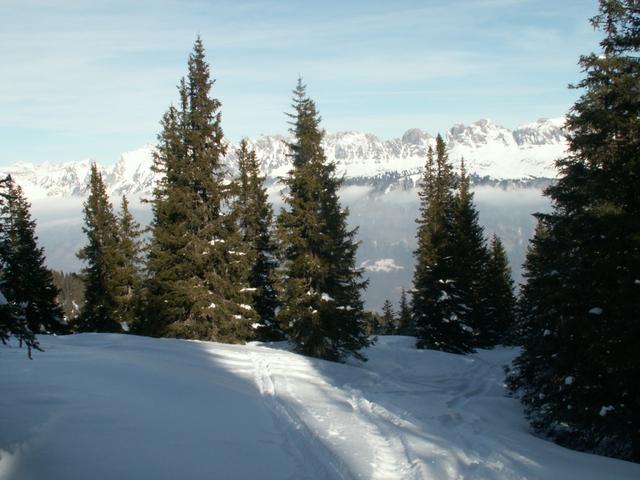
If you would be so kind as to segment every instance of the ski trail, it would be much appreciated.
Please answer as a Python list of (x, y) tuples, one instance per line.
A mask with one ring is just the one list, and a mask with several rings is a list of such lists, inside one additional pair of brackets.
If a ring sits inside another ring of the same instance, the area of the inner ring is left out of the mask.
[(472, 398), (481, 396), (487, 393), (492, 385), (487, 381), (489, 374), (494, 367), (494, 365), (476, 358), (471, 368), (467, 369), (460, 374), (460, 388), (452, 390), (453, 397), (446, 402), (447, 406), (453, 409), (457, 409)]
[[(279, 397), (270, 361), (266, 360), (267, 355), (252, 353), (250, 355), (254, 372), (254, 380), (263, 399), (274, 415), (275, 419), (274, 423), (280, 432), (283, 442), (283, 447), (293, 457), (299, 471), (292, 474), (291, 479), (310, 478), (317, 478), (318, 472), (322, 472), (322, 477), (349, 480), (354, 478), (340, 459), (335, 454), (319, 441), (315, 432), (306, 425), (299, 416), (284, 400)], [(280, 356), (271, 354), (273, 356), (278, 360)]]
[(398, 429), (412, 428), (412, 424), (392, 413), (383, 407), (365, 398), (361, 391), (345, 386), (345, 391), (351, 395), (348, 400), (358, 421), (362, 423), (368, 434), (367, 437), (374, 450), (375, 463), (372, 464), (373, 474), (371, 478), (383, 480), (393, 478), (400, 478), (409, 480), (421, 478), (419, 462), (411, 459), (408, 446)]
[[(338, 387), (312, 376), (308, 376), (310, 365), (294, 356), (266, 355), (253, 355), (255, 366), (255, 380), (262, 395), (267, 398), (278, 415), (285, 418), (313, 437), (316, 445), (320, 444), (331, 453), (322, 457), (331, 461), (333, 471), (338, 473), (341, 478), (364, 478), (376, 480), (385, 480), (399, 478), (411, 480), (422, 478), (419, 471), (419, 462), (410, 460), (408, 448), (399, 430), (412, 425), (389, 412), (384, 408), (364, 398), (362, 392), (347, 385)], [(347, 447), (355, 443), (359, 445), (357, 451)], [(336, 403), (342, 407), (336, 410)]]
[[(273, 354), (268, 351), (251, 354), (254, 371), (254, 380), (261, 395), (280, 423), (287, 424), (290, 428), (282, 427), (282, 435), (288, 438), (287, 447), (300, 465), (304, 459), (308, 469), (308, 449), (301, 449), (299, 438), (292, 438), (291, 431), (293, 427), (297, 436), (302, 436), (309, 447), (317, 451), (315, 469), (324, 466), (329, 478), (364, 478), (376, 480), (384, 480), (396, 478), (416, 479), (420, 477), (417, 464), (409, 459), (407, 446), (398, 431), (409, 424), (365, 398), (361, 392), (346, 385), (338, 387), (310, 374), (311, 363), (296, 356), (286, 353)], [(355, 453), (347, 447), (355, 442), (359, 447)], [(341, 405), (340, 409), (336, 410), (336, 404)]]

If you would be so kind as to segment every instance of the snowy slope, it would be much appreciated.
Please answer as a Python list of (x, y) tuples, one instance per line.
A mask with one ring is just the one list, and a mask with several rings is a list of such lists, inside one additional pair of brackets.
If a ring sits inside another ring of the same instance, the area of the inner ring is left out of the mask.
[[(443, 135), (448, 144), (451, 159), (456, 163), (464, 156), (469, 171), (482, 177), (486, 176), (497, 179), (552, 178), (556, 176), (554, 161), (563, 155), (566, 145), (562, 130), (564, 119), (545, 119), (511, 130), (499, 126), (486, 119), (475, 122), (468, 126), (458, 124)], [(371, 134), (355, 132), (343, 132), (326, 135), (324, 146), (328, 159), (337, 163), (339, 173), (349, 178), (360, 177), (373, 177), (390, 173), (417, 173), (424, 165), (427, 148), (435, 143), (434, 137), (420, 129), (410, 129), (400, 139), (382, 140)], [(82, 196), (86, 193), (90, 161), (35, 165), (24, 163), (0, 168), (0, 173), (13, 175), (18, 184), (22, 186), (30, 200), (46, 197), (65, 197)], [(149, 195), (153, 187), (154, 175), (151, 171), (154, 147), (147, 144), (140, 149), (125, 153), (114, 165), (101, 167), (108, 190), (113, 196), (143, 194)], [(249, 140), (262, 164), (264, 174), (273, 179), (286, 174), (290, 167), (285, 138), (277, 134)], [(229, 144), (226, 162), (232, 171), (236, 162), (235, 152), (238, 145)]]
[(640, 465), (571, 451), (532, 436), (527, 430), (518, 402), (504, 396), (502, 367), (515, 352), (503, 349), (462, 356), (413, 349), (409, 337), (384, 337), (368, 351), (369, 363), (342, 365), (307, 358), (276, 348), (258, 345), (242, 346), (100, 334), (41, 339), (45, 350), (29, 362), (23, 349), (0, 347), (0, 385), (0, 479), (112, 479), (116, 478), (263, 479), (632, 479), (640, 478)]

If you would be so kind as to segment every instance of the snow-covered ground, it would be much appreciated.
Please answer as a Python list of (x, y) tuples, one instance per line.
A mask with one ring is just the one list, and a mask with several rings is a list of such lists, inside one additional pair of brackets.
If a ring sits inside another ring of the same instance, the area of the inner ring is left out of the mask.
[(214, 343), (144, 338), (124, 335), (87, 334), (62, 337), (41, 337), (44, 353), (35, 352), (32, 362), (17, 346), (0, 348), (0, 479), (233, 479), (583, 479), (640, 479), (640, 465), (568, 450), (530, 435), (517, 400), (505, 397), (502, 367), (514, 354), (513, 350), (498, 349), (467, 356), (415, 350), (409, 337), (380, 337), (378, 344), (367, 351), (370, 361), (365, 364), (336, 364), (299, 356), (276, 346), (257, 345), (235, 346)]

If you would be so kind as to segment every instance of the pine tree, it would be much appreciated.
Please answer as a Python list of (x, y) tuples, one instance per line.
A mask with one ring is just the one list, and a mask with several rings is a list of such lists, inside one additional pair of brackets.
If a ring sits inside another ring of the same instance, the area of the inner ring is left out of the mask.
[(458, 253), (454, 243), (456, 214), (455, 207), (455, 179), (442, 137), (438, 135), (436, 141), (436, 150), (429, 148), (419, 196), (421, 201), (417, 235), (418, 247), (415, 252), (416, 262), (412, 303), (412, 315), (416, 330), (418, 348), (429, 348), (456, 353), (467, 353), (472, 351), (474, 342), (472, 328), (461, 321), (467, 313), (467, 307), (461, 302), (461, 295), (456, 279), (456, 274), (459, 270), (456, 264), (455, 254)]
[(516, 302), (514, 292), (514, 285), (511, 275), (508, 259), (501, 240), (494, 234), (491, 241), (488, 260), (485, 271), (486, 279), (486, 286), (484, 300), (487, 306), (486, 317), (481, 331), (483, 336), (485, 346), (494, 346), (500, 344), (512, 345), (517, 343), (515, 328), (515, 308)]
[(306, 94), (306, 89), (300, 78), (293, 97), (292, 132), (295, 140), (289, 145), (293, 166), (285, 181), (289, 191), (285, 198), (286, 208), (281, 211), (277, 221), (277, 236), (282, 267), (284, 271), (284, 285), (281, 297), (282, 307), (278, 316), (280, 324), (294, 344), (297, 351), (310, 356), (340, 361), (349, 355), (364, 359), (359, 350), (371, 344), (366, 335), (361, 291), (368, 283), (362, 280), (362, 271), (355, 267), (357, 244), (355, 240), (356, 230), (349, 230), (347, 226), (348, 211), (340, 206), (338, 192), (342, 180), (336, 177), (335, 164), (327, 161), (321, 143), (324, 133), (319, 126), (320, 120), (315, 104)]
[(109, 199), (103, 179), (94, 162), (91, 166), (89, 185), (90, 193), (84, 205), (84, 215), (85, 225), (82, 230), (87, 236), (87, 245), (80, 250), (77, 256), (87, 264), (82, 273), (85, 286), (85, 301), (80, 314), (74, 323), (75, 330), (86, 332), (121, 332), (122, 328), (117, 318), (118, 294), (114, 277), (118, 262), (118, 222)]
[(454, 252), (454, 266), (456, 270), (452, 277), (455, 281), (460, 295), (459, 300), (462, 306), (460, 320), (465, 325), (473, 329), (475, 346), (483, 347), (492, 346), (492, 338), (488, 331), (491, 320), (488, 309), (490, 305), (487, 301), (488, 292), (487, 277), (485, 269), (489, 260), (489, 256), (484, 236), (484, 230), (479, 223), (478, 212), (473, 202), (473, 194), (470, 188), (470, 180), (462, 159), (455, 202), (453, 246)]
[(272, 207), (268, 200), (267, 191), (265, 185), (265, 177), (260, 174), (260, 166), (254, 151), (250, 150), (246, 140), (242, 140), (237, 154), (238, 158), (239, 174), (237, 181), (237, 187), (238, 191), (234, 209), (237, 216), (242, 240), (249, 250), (250, 269), (249, 278), (249, 290), (253, 292), (252, 305), (259, 318), (257, 332), (258, 338), (262, 340), (281, 340), (283, 335), (276, 323), (275, 314), (278, 304), (275, 285), (276, 279), (276, 247), (272, 237), (273, 215)]
[(257, 317), (251, 303), (246, 264), (246, 248), (236, 228), (234, 216), (230, 214), (231, 191), (224, 181), (226, 171), (222, 162), (226, 149), (221, 124), (220, 101), (209, 96), (213, 84), (202, 41), (198, 36), (188, 62), (188, 75), (179, 85), (180, 104), (178, 108), (171, 106), (163, 118), (158, 148), (154, 161), (154, 169), (161, 177), (154, 190), (152, 202), (153, 217), (147, 269), (149, 274), (146, 291), (146, 319), (140, 330), (152, 335), (236, 342), (252, 339), (251, 325)]
[(640, 282), (637, 275), (640, 270), (640, 116), (640, 9), (636, 0), (601, 0), (599, 13), (591, 22), (605, 34), (601, 44), (604, 54), (583, 56), (580, 63), (587, 77), (576, 86), (585, 90), (570, 112), (567, 122), (569, 155), (557, 163), (561, 173), (558, 182), (547, 190), (554, 207), (551, 214), (538, 215), (541, 225), (533, 241), (525, 266), (528, 283), (523, 290), (519, 308), (524, 337), (524, 347), (509, 378), (511, 389), (518, 390), (534, 428), (565, 445), (640, 462), (640, 367), (640, 352), (636, 343), (640, 335)]
[(396, 331), (396, 323), (395, 314), (393, 310), (393, 307), (390, 301), (386, 299), (383, 305), (382, 309), (382, 313), (383, 333), (387, 335), (393, 335)]
[(43, 249), (38, 247), (35, 232), (36, 223), (31, 218), (30, 207), (20, 187), (9, 176), (3, 181), (0, 207), (2, 218), (2, 246), (0, 250), (0, 260), (2, 264), (2, 288), (9, 305), (18, 306), (23, 311), (17, 315), (23, 315), (30, 330), (35, 333), (66, 333), (68, 329), (62, 310), (57, 301), (59, 291), (54, 285), (51, 271), (45, 266), (45, 258)]
[(404, 288), (402, 288), (399, 306), (398, 319), (398, 333), (402, 335), (407, 335), (411, 336), (415, 335), (415, 327), (413, 323), (412, 318), (410, 306), (407, 297), (406, 292)]
[(122, 196), (121, 209), (117, 218), (117, 240), (115, 268), (113, 272), (113, 279), (115, 294), (115, 303), (114, 318), (122, 327), (124, 331), (128, 331), (135, 325), (139, 318), (142, 280), (140, 271), (141, 267), (142, 245), (140, 239), (142, 232), (139, 224), (134, 218), (129, 209), (129, 203), (126, 196)]

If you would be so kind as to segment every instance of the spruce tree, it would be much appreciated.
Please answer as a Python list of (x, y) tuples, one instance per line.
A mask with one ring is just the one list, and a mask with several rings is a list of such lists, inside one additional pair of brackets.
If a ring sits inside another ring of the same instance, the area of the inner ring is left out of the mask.
[(45, 265), (45, 258), (43, 248), (38, 247), (35, 232), (36, 223), (31, 219), (30, 206), (21, 189), (9, 176), (3, 181), (0, 206), (2, 218), (2, 245), (0, 252), (2, 290), (9, 304), (22, 309), (18, 316), (23, 315), (29, 330), (35, 333), (49, 333), (60, 334), (68, 331), (63, 312), (57, 301), (59, 292), (53, 283), (52, 273)]
[(412, 303), (412, 315), (416, 330), (418, 348), (428, 348), (456, 353), (467, 353), (473, 351), (474, 340), (472, 328), (464, 323), (468, 308), (463, 303), (456, 277), (458, 270), (455, 256), (458, 251), (455, 244), (456, 220), (455, 198), (456, 182), (448, 157), (444, 140), (439, 134), (436, 139), (436, 149), (429, 148), (420, 191), (420, 216), (418, 220), (416, 262)]
[(393, 335), (396, 331), (396, 323), (395, 314), (393, 310), (393, 307), (390, 301), (386, 299), (383, 305), (382, 310), (382, 321), (383, 325), (382, 329), (384, 334), (389, 335)]
[(86, 266), (82, 271), (82, 275), (85, 285), (85, 301), (80, 314), (74, 323), (74, 327), (77, 331), (86, 332), (121, 332), (122, 328), (118, 320), (116, 312), (118, 307), (118, 294), (114, 277), (119, 260), (118, 255), (118, 239), (119, 233), (118, 222), (109, 199), (103, 179), (94, 162), (91, 166), (89, 185), (89, 195), (84, 205), (84, 215), (85, 225), (82, 230), (87, 236), (87, 244), (78, 252), (78, 257), (85, 262)]
[(512, 345), (517, 343), (515, 327), (515, 308), (516, 302), (514, 292), (514, 286), (507, 256), (500, 238), (494, 234), (492, 238), (489, 250), (489, 258), (485, 269), (486, 285), (484, 300), (486, 304), (486, 317), (481, 330), (485, 346), (494, 346), (499, 344)]
[(637, 277), (640, 267), (640, 137), (640, 10), (637, 0), (601, 0), (599, 13), (591, 23), (604, 32), (601, 55), (593, 54), (581, 57), (580, 63), (587, 77), (576, 86), (584, 91), (571, 110), (567, 122), (569, 155), (557, 163), (560, 173), (559, 181), (546, 191), (554, 206), (550, 214), (538, 215), (541, 225), (534, 239), (525, 265), (528, 284), (523, 289), (519, 309), (524, 336), (524, 347), (509, 378), (511, 388), (518, 391), (535, 429), (568, 446), (640, 462), (640, 351), (636, 342), (640, 335), (640, 282)]
[(226, 149), (221, 124), (220, 101), (209, 96), (213, 85), (202, 42), (198, 36), (188, 62), (188, 75), (179, 84), (179, 107), (170, 107), (164, 117), (153, 169), (161, 177), (154, 190), (152, 202), (153, 218), (147, 267), (149, 278), (147, 282), (145, 321), (140, 330), (152, 335), (234, 342), (245, 341), (253, 337), (251, 326), (256, 318), (251, 302), (245, 257), (247, 252), (235, 224), (235, 217), (230, 214), (231, 191), (224, 181), (226, 171), (222, 162)]
[(455, 280), (460, 295), (459, 299), (462, 314), (459, 320), (472, 329), (474, 336), (474, 345), (481, 347), (491, 346), (493, 340), (489, 332), (491, 320), (489, 312), (488, 291), (491, 287), (487, 283), (487, 277), (485, 269), (489, 260), (489, 256), (484, 236), (484, 230), (479, 223), (478, 212), (473, 201), (473, 194), (470, 188), (470, 180), (462, 159), (458, 183), (457, 194), (455, 199), (453, 244), (454, 252), (454, 266), (456, 270), (451, 277)]
[(117, 239), (115, 268), (113, 274), (113, 278), (115, 294), (115, 304), (114, 318), (122, 326), (123, 330), (127, 331), (136, 326), (140, 313), (141, 287), (142, 283), (141, 272), (141, 264), (142, 246), (140, 238), (142, 231), (139, 224), (130, 212), (128, 199), (123, 195), (121, 209), (117, 218)]
[(362, 279), (362, 271), (355, 266), (357, 245), (355, 229), (350, 230), (347, 225), (348, 210), (341, 208), (337, 193), (343, 180), (335, 176), (336, 164), (327, 161), (321, 143), (324, 133), (320, 126), (320, 118), (314, 102), (307, 96), (305, 86), (300, 78), (294, 92), (291, 128), (294, 139), (289, 145), (293, 167), (284, 181), (289, 190), (284, 199), (286, 203), (277, 220), (277, 236), (282, 267), (284, 274), (284, 285), (281, 296), (282, 307), (278, 316), (280, 324), (295, 346), (297, 351), (307, 355), (337, 361), (343, 360), (349, 355), (364, 359), (359, 350), (371, 344), (366, 334), (361, 291), (368, 283)]
[(258, 317), (256, 336), (262, 340), (282, 340), (282, 333), (276, 323), (275, 314), (278, 305), (275, 286), (277, 261), (275, 260), (276, 252), (275, 242), (272, 238), (273, 216), (273, 210), (268, 198), (265, 182), (265, 177), (261, 175), (259, 162), (254, 151), (250, 150), (247, 141), (243, 139), (237, 152), (239, 172), (237, 183), (237, 197), (234, 208), (242, 240), (248, 249), (249, 271), (249, 290), (253, 294), (252, 305)]
[(407, 298), (406, 291), (402, 287), (400, 300), (399, 304), (398, 321), (398, 333), (402, 335), (407, 335), (411, 336), (415, 335), (415, 327), (413, 323), (412, 318), (410, 306)]

